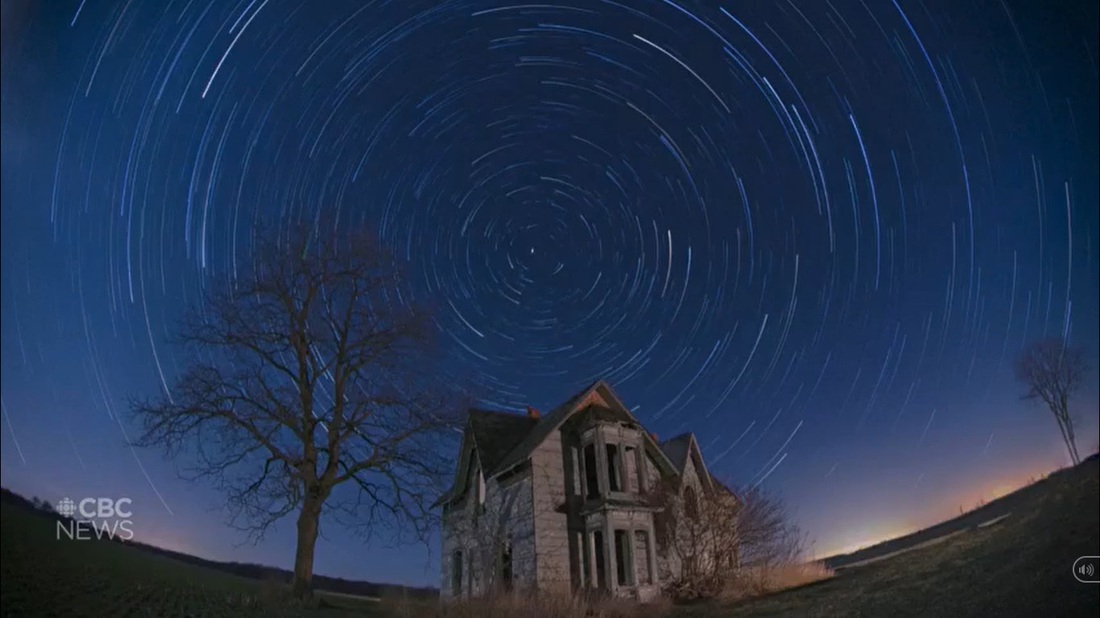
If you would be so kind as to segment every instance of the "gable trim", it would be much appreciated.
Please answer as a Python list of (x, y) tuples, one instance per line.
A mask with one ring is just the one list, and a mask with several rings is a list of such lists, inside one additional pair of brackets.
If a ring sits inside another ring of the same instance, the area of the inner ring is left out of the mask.
[(704, 484), (705, 488), (709, 491), (713, 490), (712, 478), (694, 434), (691, 432), (688, 447), (688, 457), (693, 459), (697, 470), (696, 475), (700, 478), (700, 482)]
[(444, 492), (429, 508), (433, 509), (450, 503), (461, 494), (466, 485), (472, 457), (477, 457), (476, 440), (468, 419), (466, 426), (463, 432), (463, 436), (458, 464), (454, 476), (451, 487)]
[(577, 412), (594, 403), (591, 399), (593, 395), (598, 396), (606, 407), (623, 414), (632, 422), (642, 428), (646, 443), (657, 456), (660, 462), (666, 465), (669, 470), (675, 471), (676, 468), (645, 429), (643, 424), (631, 413), (614, 391), (604, 380), (599, 380), (570, 398), (567, 402), (544, 417), (540, 424), (535, 427), (530, 434), (506, 455), (498, 467), (488, 473), (490, 478), (494, 478), (527, 460), (534, 451), (555, 431)]

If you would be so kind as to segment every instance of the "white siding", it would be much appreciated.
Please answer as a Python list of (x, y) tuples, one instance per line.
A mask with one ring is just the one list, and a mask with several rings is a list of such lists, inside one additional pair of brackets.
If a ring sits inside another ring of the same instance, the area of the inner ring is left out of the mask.
[(566, 514), (564, 507), (566, 500), (562, 444), (560, 432), (554, 431), (532, 452), (533, 514), (534, 524), (537, 578), (540, 589), (568, 590), (571, 584), (570, 563), (570, 541)]
[(660, 484), (661, 478), (659, 469), (651, 456), (647, 454), (645, 457), (645, 462), (647, 481), (648, 488), (655, 488)]
[(473, 494), (469, 494), (463, 505), (445, 517), (442, 535), (441, 570), (441, 598), (452, 598), (454, 551), (462, 551), (464, 581), (462, 595), (476, 595), (488, 593), (501, 583), (500, 556), (505, 545), (510, 543), (512, 547), (512, 572), (514, 589), (534, 587), (536, 579), (534, 534), (532, 512), (532, 479), (528, 471), (521, 475), (508, 480), (503, 485), (494, 479), (485, 482), (485, 505), (479, 509)]

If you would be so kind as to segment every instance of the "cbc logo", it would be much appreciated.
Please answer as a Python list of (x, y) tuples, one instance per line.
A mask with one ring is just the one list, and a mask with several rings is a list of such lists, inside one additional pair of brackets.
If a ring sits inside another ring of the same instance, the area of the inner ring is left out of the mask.
[(1100, 583), (1097, 577), (1098, 573), (1097, 562), (1100, 562), (1100, 557), (1096, 556), (1082, 556), (1075, 561), (1073, 565), (1073, 575), (1079, 582), (1086, 583)]
[(130, 509), (133, 500), (126, 498), (117, 499), (107, 498), (85, 498), (76, 503), (68, 498), (63, 498), (58, 504), (58, 512), (62, 515), (68, 517), (79, 515), (86, 519), (129, 518), (133, 515)]

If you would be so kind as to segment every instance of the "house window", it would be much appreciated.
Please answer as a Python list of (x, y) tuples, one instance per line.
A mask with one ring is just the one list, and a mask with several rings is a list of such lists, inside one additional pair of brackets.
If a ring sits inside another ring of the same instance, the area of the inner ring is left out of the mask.
[(452, 555), (452, 595), (456, 597), (462, 596), (463, 588), (463, 554), (461, 550), (455, 550)]
[(620, 456), (619, 446), (615, 444), (606, 444), (607, 463), (608, 469), (609, 491), (617, 492), (622, 490), (622, 462)]
[(640, 482), (638, 477), (637, 454), (635, 447), (628, 446), (624, 448), (625, 491), (630, 492), (639, 492)]
[(649, 543), (649, 533), (645, 530), (635, 530), (634, 535), (635, 567), (635, 571), (638, 577), (638, 583), (642, 585), (652, 584), (653, 580), (649, 557), (650, 552)]
[(572, 467), (572, 486), (571, 491), (572, 495), (579, 496), (583, 495), (581, 483), (583, 476), (581, 461), (580, 450), (576, 447), (571, 447), (570, 452)]
[(607, 582), (606, 563), (604, 535), (600, 530), (593, 531), (593, 540), (595, 555), (595, 563), (597, 584), (600, 589), (607, 589)]
[(588, 534), (582, 531), (577, 533), (580, 561), (580, 568), (582, 587), (586, 588), (591, 586), (590, 562), (591, 556), (588, 544)]
[(629, 532), (625, 530), (614, 530), (614, 542), (616, 561), (616, 569), (617, 581), (619, 586), (627, 586), (632, 584), (631, 579), (631, 563), (633, 559), (631, 549)]
[(501, 551), (500, 563), (501, 567), (501, 584), (504, 590), (511, 590), (513, 581), (512, 541), (509, 539), (504, 541)]
[(685, 488), (684, 495), (684, 504), (685, 514), (689, 519), (694, 520), (698, 517), (698, 509), (699, 507), (696, 493), (693, 487), (689, 485)]
[(598, 476), (598, 468), (596, 458), (596, 448), (594, 444), (587, 444), (584, 450), (584, 462), (586, 485), (587, 488), (586, 497), (591, 499), (599, 497)]

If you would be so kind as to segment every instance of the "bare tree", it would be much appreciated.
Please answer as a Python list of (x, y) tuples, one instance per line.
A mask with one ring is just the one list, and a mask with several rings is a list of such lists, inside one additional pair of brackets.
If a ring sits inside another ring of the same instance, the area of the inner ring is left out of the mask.
[(231, 523), (257, 543), (273, 523), (297, 511), (297, 541), (292, 589), (299, 599), (311, 596), (315, 546), (323, 513), (369, 538), (384, 531), (394, 540), (426, 539), (434, 523), (430, 505), (449, 469), (439, 442), (454, 436), (458, 407), (433, 366), (432, 324), (425, 310), (410, 303), (398, 263), (372, 236), (364, 233), (322, 235), (312, 230), (262, 234), (249, 275), (217, 283), (181, 324), (179, 340), (193, 354), (173, 389), (159, 398), (133, 401), (132, 408), (143, 429), (136, 445), (162, 447), (168, 455), (188, 462), (180, 468), (183, 478), (208, 480), (226, 494)]
[(678, 479), (665, 479), (649, 491), (650, 502), (659, 509), (655, 514), (654, 522), (658, 554), (661, 558), (661, 577), (669, 594), (677, 599), (687, 599), (713, 597), (721, 592), (730, 571), (740, 563), (736, 521), (738, 500), (732, 492), (716, 483), (713, 491), (704, 491), (691, 485), (681, 485)]
[[(445, 505), (443, 516), (449, 528), (445, 533), (444, 544), (453, 554), (442, 559), (452, 561), (449, 568), (454, 570), (453, 552), (458, 551), (462, 559), (461, 587), (468, 596), (495, 597), (528, 593), (536, 578), (534, 567), (536, 556), (534, 521), (546, 517), (564, 517), (565, 491), (536, 500), (536, 494), (541, 494), (540, 488), (557, 486), (554, 479), (561, 469), (532, 464), (504, 478), (491, 478), (482, 483), (477, 479), (482, 473), (479, 466), (473, 467), (460, 497)], [(555, 541), (541, 538), (537, 550), (540, 557), (553, 557), (552, 562), (566, 562), (570, 551), (568, 538)], [(555, 573), (565, 583), (569, 583), (570, 573)], [(541, 579), (544, 583), (550, 578), (544, 569)], [(453, 585), (455, 574), (452, 570), (448, 581)]]
[(1080, 462), (1074, 431), (1073, 420), (1069, 410), (1069, 401), (1081, 387), (1087, 367), (1083, 350), (1066, 344), (1062, 339), (1049, 339), (1035, 342), (1026, 347), (1016, 361), (1016, 376), (1028, 389), (1024, 397), (1028, 399), (1042, 399), (1054, 417), (1068, 452), (1074, 465)]
[[(469, 495), (460, 503), (451, 507), (445, 515), (451, 522), (452, 550), (459, 550), (469, 571), (466, 575), (471, 583), (471, 593), (488, 596), (510, 592), (516, 575), (513, 571), (514, 552), (521, 547), (533, 546), (533, 527), (519, 525), (534, 516), (531, 498), (531, 480), (525, 479), (518, 483), (505, 487), (489, 486), (489, 494), (483, 501), (476, 495)], [(534, 555), (526, 555), (524, 559), (533, 561)]]
[(651, 503), (661, 508), (655, 517), (658, 550), (667, 569), (661, 576), (667, 581), (666, 589), (673, 597), (683, 599), (714, 597), (739, 584), (753, 584), (773, 569), (796, 561), (803, 551), (802, 533), (791, 521), (782, 502), (758, 489), (735, 491), (715, 480), (709, 490), (678, 486), (675, 481), (662, 482), (650, 495)]
[(800, 530), (792, 521), (785, 505), (780, 499), (758, 488), (754, 488), (741, 493), (736, 512), (738, 545), (740, 549), (741, 567), (751, 567), (768, 568), (793, 562), (799, 559), (805, 547), (805, 538)]

